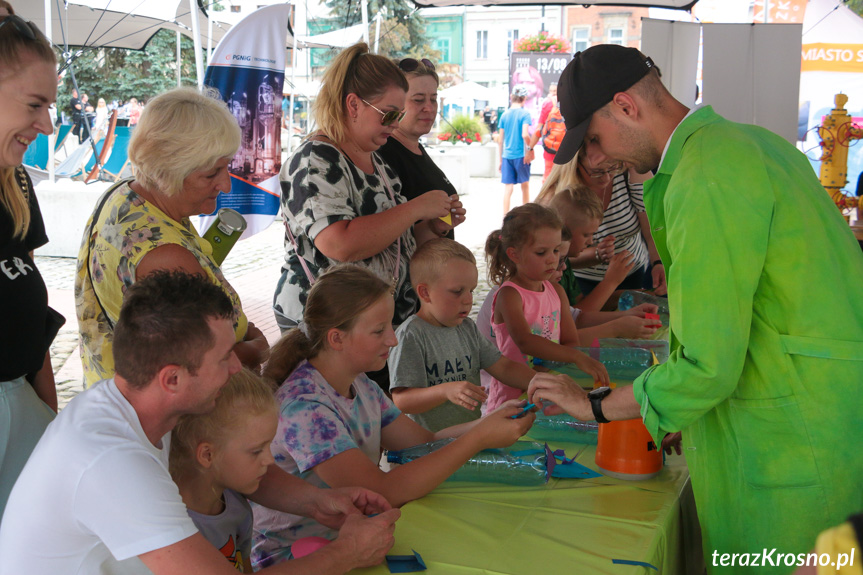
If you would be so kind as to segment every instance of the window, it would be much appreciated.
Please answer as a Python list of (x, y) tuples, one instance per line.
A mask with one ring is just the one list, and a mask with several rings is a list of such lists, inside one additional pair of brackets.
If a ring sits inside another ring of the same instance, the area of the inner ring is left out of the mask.
[(230, 11), (233, 13), (237, 13), (241, 12), (241, 6), (237, 5), (231, 5), (230, 7)]
[(590, 27), (583, 27), (581, 28), (573, 28), (572, 33), (572, 48), (575, 53), (586, 50), (590, 45)]
[(488, 30), (482, 30), (477, 32), (477, 42), (476, 57), (479, 59), (488, 59)]
[(450, 62), (450, 38), (439, 38), (434, 40), (433, 48), (441, 53), (440, 62)]
[(611, 44), (624, 45), (624, 28), (621, 27), (617, 28), (608, 28), (608, 43)]
[(518, 30), (514, 29), (507, 32), (507, 46), (506, 55), (509, 56), (514, 51), (515, 45), (517, 41), (519, 36)]

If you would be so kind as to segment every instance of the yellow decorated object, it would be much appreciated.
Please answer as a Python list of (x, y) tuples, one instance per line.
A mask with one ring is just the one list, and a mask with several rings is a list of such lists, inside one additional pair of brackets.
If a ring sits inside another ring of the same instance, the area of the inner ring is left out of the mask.
[[(820, 182), (840, 209), (854, 208), (858, 206), (857, 198), (847, 196), (840, 191), (847, 183), (847, 171), (848, 149), (852, 141), (863, 139), (863, 129), (853, 123), (851, 117), (845, 108), (849, 96), (840, 93), (835, 95), (835, 107), (817, 130), (821, 139), (822, 155), (820, 171)], [(862, 219), (858, 212), (858, 220)]]

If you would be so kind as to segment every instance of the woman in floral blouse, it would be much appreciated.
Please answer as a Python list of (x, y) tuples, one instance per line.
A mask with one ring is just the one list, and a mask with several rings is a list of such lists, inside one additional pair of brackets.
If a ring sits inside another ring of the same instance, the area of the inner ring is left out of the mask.
[(114, 375), (114, 367), (111, 346), (113, 330), (127, 287), (156, 270), (175, 269), (206, 276), (228, 294), (234, 305), (235, 351), (245, 365), (257, 367), (265, 358), (269, 346), (263, 333), (246, 319), (238, 296), (211, 257), (212, 247), (196, 233), (189, 216), (215, 211), (217, 195), (229, 192), (231, 186), (228, 165), (240, 145), (240, 131), (235, 120), (217, 94), (202, 94), (193, 88), (171, 90), (154, 98), (141, 117), (129, 146), (129, 157), (135, 169), (135, 179), (112, 189), (99, 202), (88, 223), (79, 253), (75, 286), (76, 308), (81, 336), (81, 351), (87, 385)]

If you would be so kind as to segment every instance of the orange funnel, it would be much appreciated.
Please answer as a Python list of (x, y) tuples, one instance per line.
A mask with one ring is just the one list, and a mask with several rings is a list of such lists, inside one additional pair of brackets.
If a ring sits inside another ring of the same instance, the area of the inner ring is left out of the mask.
[(647, 479), (657, 474), (662, 469), (662, 455), (640, 418), (599, 424), (598, 439), (595, 461), (602, 472), (612, 477), (629, 480)]

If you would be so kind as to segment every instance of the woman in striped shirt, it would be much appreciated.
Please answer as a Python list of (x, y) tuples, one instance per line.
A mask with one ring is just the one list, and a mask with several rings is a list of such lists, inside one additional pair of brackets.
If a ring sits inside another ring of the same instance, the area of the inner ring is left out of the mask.
[(620, 289), (654, 289), (657, 295), (667, 294), (665, 271), (654, 245), (642, 198), (644, 177), (629, 170), (622, 164), (609, 164), (600, 157), (591, 157), (580, 150), (572, 161), (560, 171), (559, 182), (548, 181), (544, 188), (554, 189), (577, 182), (587, 186), (599, 197), (603, 207), (603, 219), (593, 239), (593, 249), (586, 249), (577, 257), (570, 260), (581, 292), (585, 295), (589, 294), (604, 277), (611, 257), (616, 253), (627, 250), (632, 254), (635, 265), (629, 275), (620, 285)]

